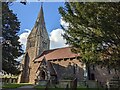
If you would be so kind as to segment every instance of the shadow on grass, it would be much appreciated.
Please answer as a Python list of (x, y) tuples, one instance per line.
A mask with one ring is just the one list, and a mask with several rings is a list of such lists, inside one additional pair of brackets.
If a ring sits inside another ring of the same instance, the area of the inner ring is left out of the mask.
[(4, 89), (12, 89), (17, 88), (22, 86), (26, 86), (31, 85), (33, 84), (25, 83), (19, 83), (21, 84), (13, 83), (8, 83), (10, 84), (5, 84), (1, 87)]

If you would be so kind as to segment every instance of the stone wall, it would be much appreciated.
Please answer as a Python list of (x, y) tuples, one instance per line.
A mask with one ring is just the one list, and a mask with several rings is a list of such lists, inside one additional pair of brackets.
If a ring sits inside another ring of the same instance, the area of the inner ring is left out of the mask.
[(84, 74), (83, 65), (79, 60), (75, 59), (69, 60), (71, 59), (65, 60), (64, 59), (59, 61), (58, 60), (56, 61), (50, 61), (52, 62), (55, 69), (57, 73), (58, 78), (59, 80), (68, 79), (74, 79), (72, 78), (77, 77), (79, 81), (82, 81), (84, 78)]
[(95, 77), (95, 81), (96, 79), (100, 84), (105, 86), (107, 83), (107, 82), (111, 82), (110, 81), (113, 77), (114, 75), (118, 75), (120, 78), (120, 74), (117, 70), (116, 74), (114, 69), (113, 69), (109, 71), (106, 67), (96, 66), (95, 65), (94, 70), (92, 66), (91, 65), (90, 72), (91, 73), (93, 73)]
[[(22, 61), (23, 66), (22, 67), (22, 71), (20, 75), (19, 74), (19, 78), (18, 83), (23, 82), (25, 81), (27, 83), (33, 83), (33, 78), (36, 76), (34, 75), (35, 71), (34, 73), (35, 69), (34, 71), (35, 66), (34, 68), (35, 64), (34, 65), (33, 61), (35, 57), (36, 48), (34, 47), (29, 48), (26, 52), (28, 54), (29, 58), (29, 63), (27, 64), (27, 68), (24, 69), (25, 62), (24, 64), (25, 60), (25, 56), (23, 59), (23, 63)], [(29, 73), (25, 73), (25, 69), (29, 71)], [(23, 77), (23, 75), (24, 75), (24, 76)], [(24, 79), (24, 77), (25, 77), (25, 78)], [(32, 79), (32, 80), (31, 81), (31, 79)], [(26, 80), (27, 80), (28, 81), (26, 81)]]

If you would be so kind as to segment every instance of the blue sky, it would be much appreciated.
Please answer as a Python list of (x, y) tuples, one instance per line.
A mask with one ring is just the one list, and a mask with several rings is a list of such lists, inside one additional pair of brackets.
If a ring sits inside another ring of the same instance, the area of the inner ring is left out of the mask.
[[(41, 2), (28, 2), (27, 5), (24, 5), (18, 2), (15, 2), (14, 4), (10, 6), (10, 10), (11, 8), (16, 15), (17, 13), (17, 16), (19, 20), (21, 22), (21, 26), (20, 35), (23, 31), (24, 33), (24, 29), (32, 29), (36, 20), (37, 17), (40, 10)], [(61, 16), (60, 15), (58, 9), (60, 6), (64, 6), (64, 3), (62, 2), (44, 2), (43, 5), (44, 15), (46, 24), (46, 28), (47, 28), (49, 34), (53, 29), (60, 28), (62, 27), (60, 27), (60, 23), (59, 21)]]
[[(64, 26), (67, 26), (68, 24), (62, 20), (62, 18), (60, 14), (59, 13), (58, 8), (61, 6), (65, 7), (64, 6), (64, 2), (44, 2), (43, 5), (44, 17), (46, 25), (47, 30), (49, 35), (50, 41), (50, 49), (65, 47), (66, 46), (65, 42), (66, 42), (61, 35), (62, 34), (64, 34), (64, 31), (61, 29), (60, 24)], [(9, 6), (11, 7), (9, 8), (13, 10), (13, 13), (17, 14), (17, 16), (19, 20), (21, 23), (19, 35), (20, 37), (19, 42), (20, 40), (21, 44), (23, 44), (22, 48), (25, 50), (26, 46), (27, 38), (34, 25), (41, 7), (41, 2), (28, 2), (27, 5), (24, 5), (18, 2), (14, 2), (13, 5)]]

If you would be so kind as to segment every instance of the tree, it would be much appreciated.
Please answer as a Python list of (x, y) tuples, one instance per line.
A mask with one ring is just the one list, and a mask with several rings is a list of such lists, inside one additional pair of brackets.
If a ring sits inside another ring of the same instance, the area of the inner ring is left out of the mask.
[(82, 57), (82, 61), (86, 63), (87, 64), (100, 64), (108, 67), (109, 68), (119, 69), (120, 65), (120, 23), (120, 11), (119, 13), (120, 7), (120, 3), (118, 2), (97, 3), (93, 2), (78, 2), (70, 3), (66, 2), (65, 5), (65, 7), (61, 7), (60, 6), (59, 11), (63, 18), (63, 20), (69, 23), (68, 29), (65, 29), (62, 25), (62, 27), (65, 31), (65, 34), (62, 36), (66, 39), (67, 43), (68, 44), (72, 47), (72, 51), (76, 53), (80, 53), (81, 57)]
[(18, 33), (20, 29), (20, 23), (17, 18), (16, 16), (13, 12), (13, 11), (9, 9), (9, 3), (3, 2), (2, 5), (2, 36), (3, 40), (2, 47), (2, 70), (6, 71), (8, 73), (14, 74), (18, 74), (19, 72), (19, 67), (18, 69), (19, 62), (15, 60), (17, 59), (17, 58), (23, 54), (23, 52), (20, 42), (18, 41), (19, 39)]

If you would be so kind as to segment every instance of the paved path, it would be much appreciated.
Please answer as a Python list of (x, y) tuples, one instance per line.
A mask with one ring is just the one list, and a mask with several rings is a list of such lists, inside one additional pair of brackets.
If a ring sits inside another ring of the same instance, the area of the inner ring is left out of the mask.
[(28, 86), (23, 86), (18, 88), (17, 90), (35, 90), (33, 84), (32, 86), (30, 85)]
[(30, 86), (23, 86), (18, 88), (34, 88), (34, 86), (32, 85), (28, 85)]

